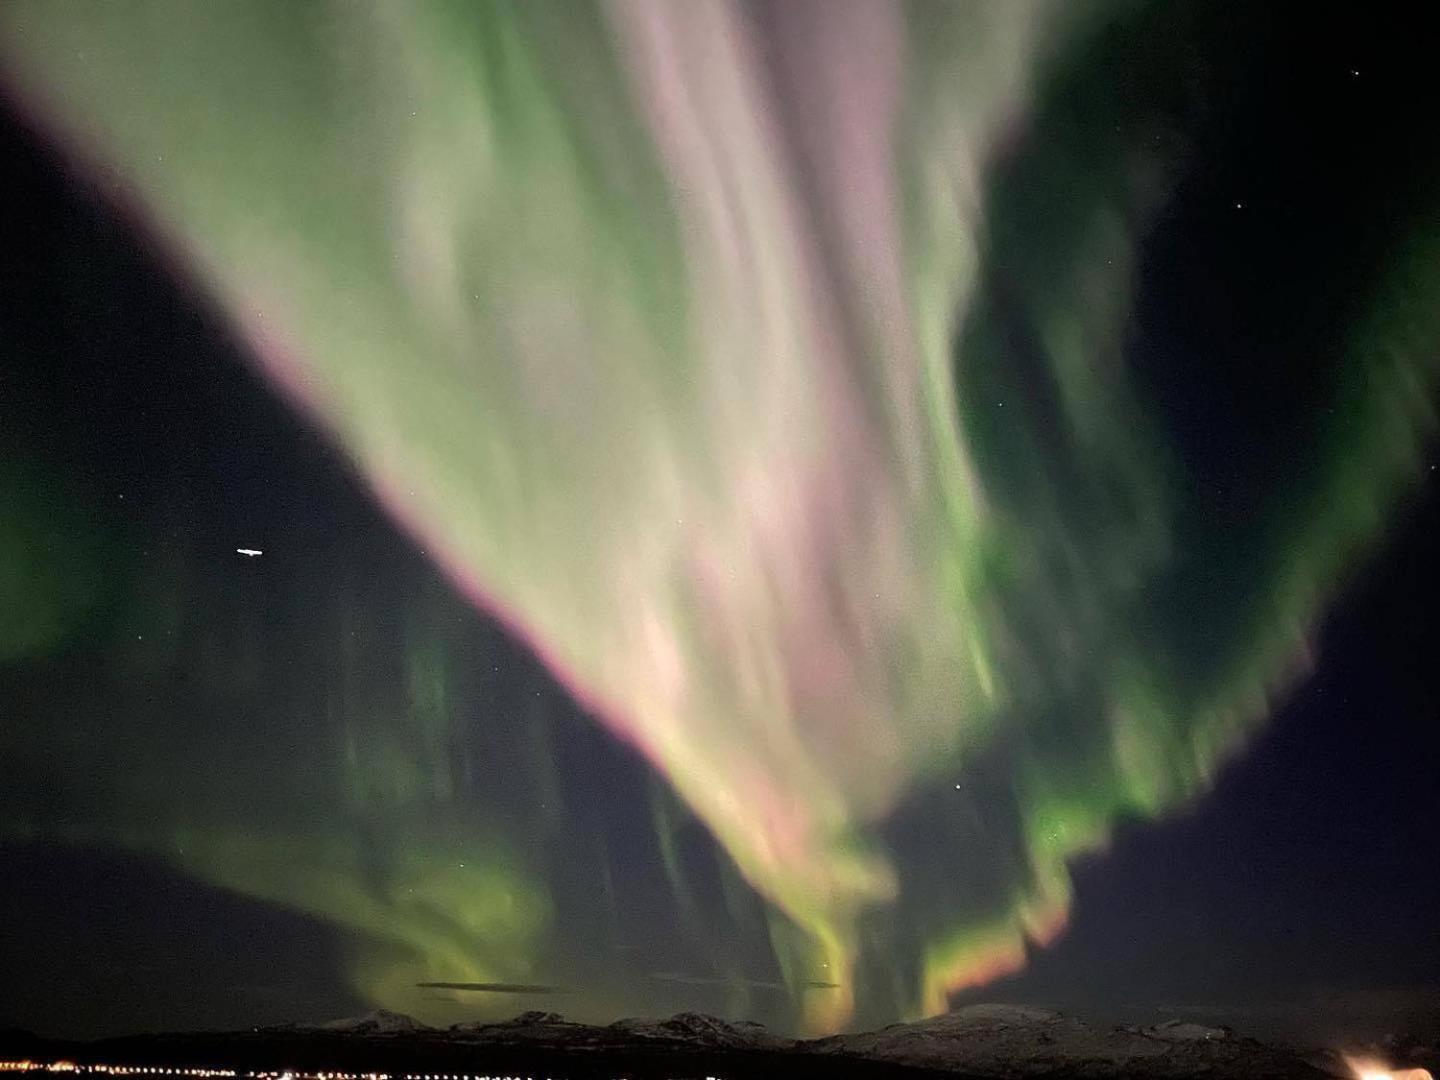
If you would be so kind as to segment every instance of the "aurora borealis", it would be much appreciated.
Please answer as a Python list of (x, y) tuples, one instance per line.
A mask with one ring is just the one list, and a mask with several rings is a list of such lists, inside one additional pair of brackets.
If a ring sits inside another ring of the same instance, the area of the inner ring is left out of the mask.
[[(563, 987), (583, 1012), (657, 1011), (675, 985), (716, 986), (726, 1009), (816, 1031), (944, 1010), (949, 995), (1016, 970), (1066, 924), (1074, 858), (1099, 850), (1120, 821), (1161, 818), (1204, 792), (1310, 666), (1313, 633), (1422, 479), (1440, 356), (1440, 240), (1433, 150), (1387, 148), (1397, 159), (1311, 183), (1367, 192), (1322, 222), (1335, 238), (1324, 267), (1280, 243), (1319, 225), (1320, 194), (1269, 202), (1216, 177), (1224, 152), (1295, 151), (1244, 98), (1280, 34), (1269, 23), (1231, 50), (1238, 5), (854, 0), (348, 3), (10, 0), (0, 11), (0, 59), (11, 104), (137, 238), (155, 278), (185, 283), (202, 329), (165, 333), (151, 317), (106, 315), (168, 355), (228, 335), (265, 390), (237, 370), (178, 383), (214, 394), (169, 460), (123, 511), (85, 509), (124, 485), (50, 446), (43, 420), (10, 435), (0, 569), (20, 599), (0, 615), (4, 691), (33, 717), (0, 733), (22, 777), (0, 804), (9, 835), (126, 853), (335, 927), (358, 999), (441, 1020), (514, 1005), (418, 994), (417, 983)], [(1232, 272), (1268, 293), (1200, 285), (1209, 214), (1277, 231), (1272, 261)], [(195, 520), (217, 475), (269, 510)], [(214, 431), (228, 396), (269, 392), (272, 412)], [(643, 941), (657, 902), (685, 948)], [(211, 343), (195, 364), (239, 368)], [(1171, 305), (1187, 289), (1224, 313)]]

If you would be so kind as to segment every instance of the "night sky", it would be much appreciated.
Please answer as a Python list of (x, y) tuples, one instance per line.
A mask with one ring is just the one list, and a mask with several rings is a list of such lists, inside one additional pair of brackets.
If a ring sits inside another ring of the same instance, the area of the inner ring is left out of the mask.
[(392, 1008), (438, 1024), (544, 1008), (589, 1021), (694, 1009), (809, 1033), (875, 1025), (985, 998), (1039, 1003), (1104, 1018), (1181, 1016), (1314, 1040), (1432, 1025), (1440, 1014), (1440, 624), (1432, 540), (1440, 526), (1436, 376), (1440, 369), (1440, 148), (1422, 107), (1434, 56), (1408, 5), (885, 0), (350, 3), (10, 0), (0, 13), (0, 1026), (57, 1034), (238, 1027)]

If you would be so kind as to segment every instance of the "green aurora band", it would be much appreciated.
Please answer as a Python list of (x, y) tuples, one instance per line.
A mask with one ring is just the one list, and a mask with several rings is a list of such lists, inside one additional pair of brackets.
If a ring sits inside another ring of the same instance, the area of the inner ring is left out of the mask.
[[(953, 5), (856, 0), (356, 3), (11, 0), (0, 9), (0, 51), (31, 111), (96, 169), (114, 174), (152, 230), (216, 298), (272, 382), (331, 433), (378, 497), (467, 598), (504, 618), (611, 732), (639, 749), (674, 788), (651, 797), (663, 852), (681, 814), (699, 817), (767, 907), (772, 950), (810, 1029), (944, 1008), (948, 994), (1016, 968), (1066, 920), (1070, 859), (1101, 847), (1119, 818), (1156, 816), (1200, 792), (1306, 664), (1309, 633), (1357, 555), (1381, 533), (1430, 432), (1437, 326), (1435, 237), (1404, 236), (1326, 361), (1333, 401), (1243, 518), (1219, 514), (1126, 352), (1142, 242), (1169, 194), (1177, 162), (1154, 149), (1168, 117), (1129, 110), (1065, 57), (1100, 24), (1100, 5), (1011, 0)], [(238, 826), (221, 764), (197, 791), (100, 829), (102, 840), (153, 853), (208, 882), (328, 918), (374, 944), (356, 960), (355, 983), (372, 1001), (412, 1008), (414, 983), (527, 980), (549, 923), (544, 871), (482, 813), (409, 817), (413, 791), (444, 783), (454, 680), (443, 643), (419, 643), (389, 692), (327, 704), (345, 738), (276, 785), (296, 798)], [(915, 873), (904, 823), (937, 790), (960, 804), (935, 876)], [(389, 836), (382, 895), (333, 812)], [(167, 772), (163, 764), (106, 805), (140, 806)], [(1067, 107), (1109, 134), (1075, 138)], [(687, 905), (683, 868), (667, 855), (678, 902)]]

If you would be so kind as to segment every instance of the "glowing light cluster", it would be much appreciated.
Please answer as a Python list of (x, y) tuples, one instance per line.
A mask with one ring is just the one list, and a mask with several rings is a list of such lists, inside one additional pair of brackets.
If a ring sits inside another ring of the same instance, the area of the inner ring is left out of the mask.
[(20, 1071), (74, 1072), (123, 1076), (177, 1076), (205, 1078), (247, 1076), (256, 1077), (270, 1075), (262, 1073), (243, 1073), (227, 1068), (132, 1065), (115, 1065), (99, 1063), (78, 1063), (66, 1060), (48, 1062), (22, 1061), (0, 1061), (0, 1071)]
[(258, 1070), (240, 1070), (206, 1067), (139, 1066), (79, 1063), (68, 1061), (39, 1062), (26, 1059), (15, 1061), (0, 1061), (0, 1072), (74, 1072), (84, 1074), (126, 1076), (172, 1076), (206, 1078), (225, 1078), (242, 1077), (246, 1080), (541, 1080), (534, 1076), (522, 1076), (518, 1074), (400, 1073), (353, 1071)]
[(1373, 1059), (1346, 1056), (1344, 1060), (1352, 1070), (1356, 1080), (1433, 1080), (1432, 1072), (1423, 1068), (1405, 1068), (1395, 1069)]

